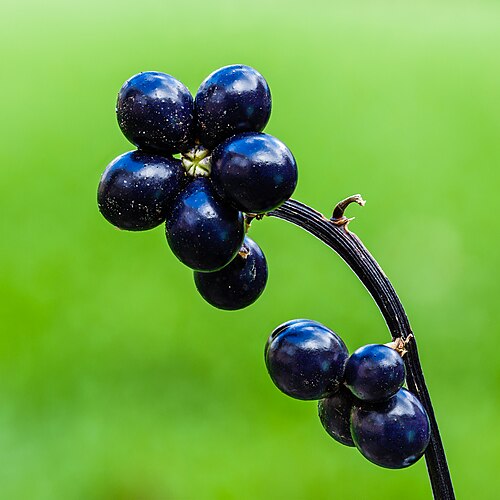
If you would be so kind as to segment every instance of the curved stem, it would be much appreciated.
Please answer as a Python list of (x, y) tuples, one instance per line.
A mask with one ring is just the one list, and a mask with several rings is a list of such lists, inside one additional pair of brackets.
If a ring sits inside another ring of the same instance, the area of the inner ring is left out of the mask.
[(382, 313), (394, 340), (401, 338), (406, 341), (407, 353), (404, 357), (407, 373), (407, 382), (409, 390), (416, 394), (428, 413), (431, 427), (431, 439), (425, 454), (428, 472), (434, 496), (437, 500), (453, 500), (455, 496), (443, 446), (433, 408), (420, 363), (416, 342), (403, 306), (391, 283), (376, 261), (356, 235), (349, 231), (347, 227), (349, 220), (344, 215), (344, 211), (351, 202), (365, 204), (358, 194), (339, 203), (335, 209), (332, 219), (328, 219), (319, 212), (296, 200), (290, 200), (267, 215), (279, 218), (295, 224), (318, 238), (335, 251), (350, 267), (369, 291)]

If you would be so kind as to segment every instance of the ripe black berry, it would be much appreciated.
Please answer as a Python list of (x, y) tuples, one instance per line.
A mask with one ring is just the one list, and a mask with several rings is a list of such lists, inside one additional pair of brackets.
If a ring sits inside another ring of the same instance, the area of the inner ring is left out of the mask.
[(342, 444), (353, 447), (354, 443), (352, 439), (350, 428), (350, 416), (354, 401), (354, 398), (347, 388), (340, 387), (338, 392), (318, 402), (318, 415), (323, 426), (330, 436)]
[(98, 206), (103, 216), (112, 224), (122, 229), (137, 231), (150, 229), (164, 222), (166, 213), (173, 200), (185, 184), (184, 171), (179, 160), (139, 151), (133, 151), (121, 155), (110, 163), (102, 175), (98, 189)]
[(267, 212), (277, 207), (290, 198), (297, 184), (297, 169), (295, 160), (291, 152), (283, 143), (273, 136), (261, 133), (248, 133), (232, 137), (217, 147), (212, 156), (212, 176), (215, 187), (220, 195), (238, 209), (248, 213), (262, 213)]
[(390, 398), (402, 387), (405, 379), (405, 368), (403, 360), (400, 354), (395, 350), (385, 345), (375, 344), (371, 344), (360, 348), (351, 354), (346, 364), (345, 371), (345, 384), (357, 398), (367, 401), (378, 401)]
[(289, 321), (286, 327), (278, 326), (279, 332), (276, 336), (271, 334), (272, 339), (266, 345), (265, 360), (268, 371), (274, 383), (281, 391), (290, 396), (298, 399), (307, 400), (321, 399), (335, 392), (338, 388), (344, 373), (344, 367), (348, 354), (347, 348), (338, 335), (323, 325), (314, 321), (304, 320)]
[(200, 143), (211, 149), (230, 136), (247, 131), (260, 132), (268, 122), (271, 110), (271, 97), (269, 88), (264, 78), (253, 68), (242, 65), (233, 65), (218, 69), (206, 78), (199, 88), (195, 98), (195, 108), (197, 123), (197, 135)]
[(227, 265), (235, 257), (241, 246), (244, 236), (244, 219), (242, 213), (222, 202), (213, 189), (210, 179), (203, 177), (197, 177), (180, 193), (172, 208), (167, 212), (166, 229), (166, 236), (171, 249), (178, 259), (186, 265), (197, 271), (216, 271)]
[(410, 392), (401, 388), (393, 397), (384, 402), (367, 405), (354, 405), (351, 415), (351, 431), (353, 440), (356, 446), (367, 459), (380, 466), (393, 469), (408, 467), (417, 461), (424, 453), (430, 438), (430, 426), (428, 416), (420, 401)]
[(140, 148), (167, 153), (176, 153), (182, 151), (191, 145), (192, 141), (194, 105), (193, 99), (188, 89), (182, 83), (171, 76), (164, 73), (150, 71), (137, 74), (126, 81), (119, 92), (116, 110), (119, 126), (128, 140)]
[(249, 237), (245, 237), (243, 245), (237, 255), (229, 264), (218, 271), (208, 273), (194, 271), (194, 278), (197, 289), (206, 301), (215, 307), (227, 310), (235, 310), (244, 308), (256, 301), (263, 291), (267, 281), (268, 271), (265, 257), (259, 246)]

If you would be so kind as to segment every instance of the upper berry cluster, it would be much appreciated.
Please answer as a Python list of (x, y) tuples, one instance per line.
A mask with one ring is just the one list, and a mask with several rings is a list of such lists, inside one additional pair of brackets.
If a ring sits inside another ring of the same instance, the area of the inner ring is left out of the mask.
[[(119, 92), (116, 110), (119, 125), (123, 133), (138, 149), (121, 155), (108, 165), (101, 179), (98, 191), (99, 210), (109, 222), (122, 229), (138, 231), (150, 229), (166, 221), (166, 236), (173, 253), (185, 264), (195, 270), (195, 283), (205, 299), (218, 307), (229, 309), (244, 307), (254, 301), (261, 293), (267, 279), (267, 267), (263, 253), (255, 242), (245, 237), (244, 214), (261, 214), (275, 209), (291, 196), (297, 184), (297, 167), (292, 153), (279, 139), (262, 132), (269, 119), (271, 111), (271, 94), (266, 80), (253, 68), (241, 64), (221, 68), (207, 77), (199, 88), (194, 99), (186, 86), (172, 76), (158, 72), (142, 72), (127, 80)], [(214, 273), (202, 277), (199, 273)]]

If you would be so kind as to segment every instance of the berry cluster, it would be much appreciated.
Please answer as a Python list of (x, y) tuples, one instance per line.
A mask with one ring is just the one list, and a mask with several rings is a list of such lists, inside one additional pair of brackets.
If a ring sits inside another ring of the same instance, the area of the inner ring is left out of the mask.
[(265, 350), (265, 362), (272, 380), (281, 391), (294, 398), (304, 400), (319, 400), (318, 413), (323, 426), (330, 436), (344, 445), (355, 446), (368, 460), (382, 467), (397, 469), (412, 465), (423, 455), (430, 439), (430, 425), (426, 411), (420, 402), (413, 394), (402, 387), (405, 380), (405, 368), (403, 360), (395, 345), (370, 344), (360, 348), (350, 355), (345, 344), (337, 334), (318, 322), (304, 319), (296, 319), (278, 326), (268, 339)]
[(271, 111), (271, 95), (267, 83), (260, 73), (248, 66), (234, 65), (222, 68), (209, 75), (200, 86), (194, 99), (187, 88), (172, 76), (157, 72), (144, 72), (131, 77), (120, 89), (116, 110), (119, 125), (125, 137), (139, 149), (121, 155), (111, 162), (102, 175), (98, 190), (98, 206), (103, 216), (117, 228), (134, 231), (147, 230), (165, 222), (166, 237), (171, 250), (179, 260), (194, 270), (195, 284), (202, 296), (211, 304), (222, 309), (240, 309), (254, 302), (261, 295), (267, 280), (267, 266), (265, 257), (258, 245), (246, 236), (245, 213), (252, 216), (268, 212), (282, 204), (292, 195), (297, 183), (297, 169), (295, 160), (289, 149), (278, 139), (262, 132), (269, 119)]

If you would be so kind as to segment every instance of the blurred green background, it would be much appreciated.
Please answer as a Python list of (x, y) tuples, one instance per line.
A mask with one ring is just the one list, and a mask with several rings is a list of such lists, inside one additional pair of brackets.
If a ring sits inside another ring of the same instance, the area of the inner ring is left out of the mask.
[(263, 364), (264, 341), (277, 324), (296, 317), (316, 318), (341, 334), (351, 351), (366, 343), (389, 341), (385, 324), (370, 297), (344, 263), (314, 238), (281, 220), (269, 219), (253, 225), (251, 233), (267, 254), (271, 275), (265, 295), (253, 306), (238, 313), (221, 312), (204, 303), (195, 291), (191, 274), (168, 251), (162, 228), (139, 234), (116, 231), (98, 214), (95, 197), (100, 174), (110, 160), (131, 148), (118, 129), (114, 115), (115, 95), (125, 79), (142, 70), (162, 70), (182, 80), (194, 93), (205, 75), (226, 64), (243, 63), (256, 67), (268, 80), (273, 94), (273, 114), (266, 130), (288, 144), (299, 162), (300, 180), (295, 196), (327, 214), (342, 197), (359, 192), (368, 200), (366, 207), (348, 210), (357, 220), (350, 225), (377, 258), (399, 292), (412, 321), (459, 498), (498, 498), (500, 380), (498, 347), (499, 228), (497, 198), (500, 176), (500, 2), (491, 0), (377, 1), (158, 1), (3, 1), (0, 25), (1, 66), (0, 303), (0, 497), (7, 499), (235, 499), (430, 498), (424, 461), (403, 472), (380, 469), (327, 437), (317, 420), (315, 404), (291, 400), (274, 389)]

